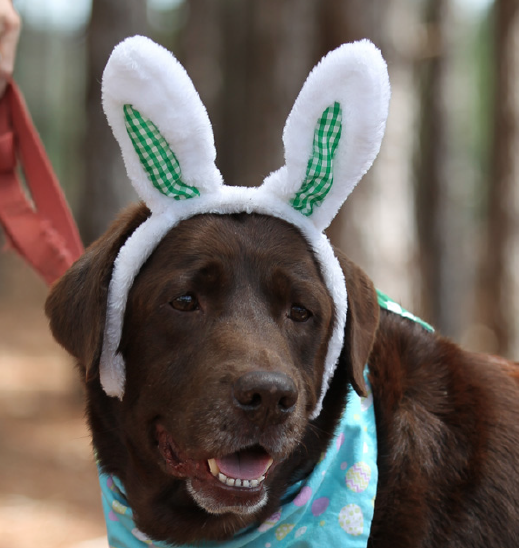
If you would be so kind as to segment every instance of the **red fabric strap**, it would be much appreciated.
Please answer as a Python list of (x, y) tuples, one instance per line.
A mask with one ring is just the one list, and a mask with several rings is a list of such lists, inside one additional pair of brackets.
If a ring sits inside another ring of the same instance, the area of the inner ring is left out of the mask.
[[(0, 102), (0, 224), (3, 228), (11, 246), (50, 284), (59, 278), (84, 251), (76, 226), (40, 139), (34, 127), (21, 93), (14, 82), (11, 82)], [(17, 159), (20, 163), (34, 204), (30, 202), (21, 186), (17, 171)]]

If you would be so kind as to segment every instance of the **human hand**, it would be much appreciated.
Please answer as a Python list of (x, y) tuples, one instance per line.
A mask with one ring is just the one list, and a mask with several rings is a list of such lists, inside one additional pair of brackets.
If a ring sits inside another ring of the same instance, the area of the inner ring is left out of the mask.
[(0, 0), (0, 97), (3, 96), (9, 80), (13, 73), (15, 61), (17, 45), (21, 28), (21, 18), (14, 8), (11, 0)]

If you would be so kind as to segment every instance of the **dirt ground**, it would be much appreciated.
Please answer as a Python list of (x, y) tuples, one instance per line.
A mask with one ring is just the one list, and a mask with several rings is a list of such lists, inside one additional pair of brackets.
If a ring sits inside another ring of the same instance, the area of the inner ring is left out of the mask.
[(72, 361), (52, 340), (43, 311), (46, 287), (15, 259), (2, 253), (0, 260), (0, 548), (106, 548), (107, 544), (99, 491), (88, 431), (83, 418), (83, 396)]

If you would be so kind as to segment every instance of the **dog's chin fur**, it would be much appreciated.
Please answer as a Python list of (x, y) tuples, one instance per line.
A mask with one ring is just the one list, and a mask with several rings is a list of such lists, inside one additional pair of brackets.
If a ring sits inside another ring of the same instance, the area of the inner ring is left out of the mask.
[(202, 509), (211, 514), (217, 515), (230, 513), (245, 516), (249, 516), (257, 513), (267, 504), (268, 498), (268, 494), (266, 488), (260, 501), (252, 505), (223, 506), (221, 505), (211, 497), (203, 494), (195, 490), (192, 485), (191, 480), (186, 481), (187, 490), (194, 500)]

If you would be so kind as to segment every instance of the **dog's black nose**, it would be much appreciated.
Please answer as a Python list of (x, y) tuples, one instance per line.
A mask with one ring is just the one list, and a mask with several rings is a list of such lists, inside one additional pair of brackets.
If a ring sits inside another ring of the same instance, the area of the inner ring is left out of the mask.
[(233, 387), (235, 405), (246, 413), (247, 418), (252, 422), (261, 427), (271, 424), (278, 424), (286, 420), (294, 408), (298, 397), (297, 389), (292, 379), (284, 373), (265, 371), (253, 371), (245, 374), (238, 378)]

